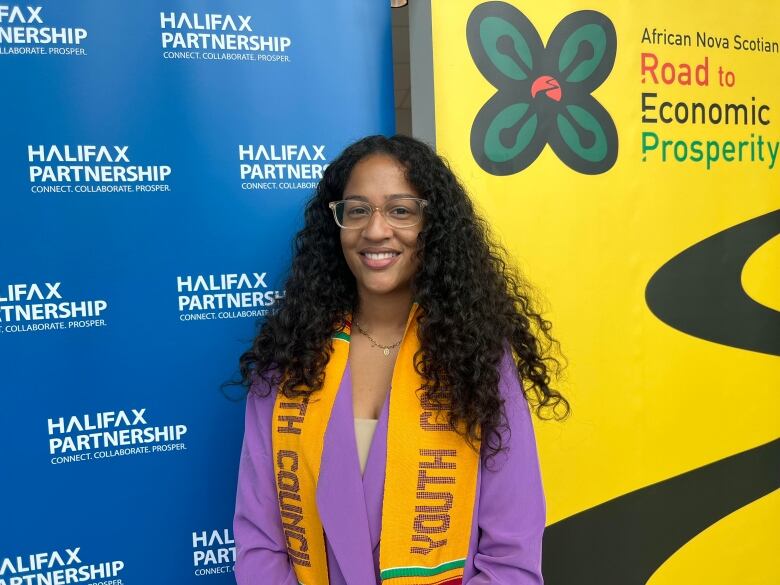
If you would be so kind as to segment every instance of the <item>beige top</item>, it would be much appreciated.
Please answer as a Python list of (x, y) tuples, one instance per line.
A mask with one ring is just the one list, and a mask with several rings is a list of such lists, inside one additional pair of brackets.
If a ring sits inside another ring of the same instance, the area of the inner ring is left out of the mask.
[(355, 418), (355, 433), (361, 473), (361, 475), (364, 471), (371, 443), (378, 421), (374, 419)]

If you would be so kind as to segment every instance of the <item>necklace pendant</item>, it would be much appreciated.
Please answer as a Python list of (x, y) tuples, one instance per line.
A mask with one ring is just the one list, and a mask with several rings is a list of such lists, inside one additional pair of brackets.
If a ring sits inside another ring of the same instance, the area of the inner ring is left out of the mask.
[(384, 354), (385, 356), (389, 356), (390, 350), (391, 349), (387, 348), (388, 347), (384, 348)]

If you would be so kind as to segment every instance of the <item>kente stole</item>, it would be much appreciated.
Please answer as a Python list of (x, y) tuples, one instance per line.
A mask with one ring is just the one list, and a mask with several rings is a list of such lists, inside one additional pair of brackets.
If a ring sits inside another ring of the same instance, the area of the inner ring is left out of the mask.
[[(468, 551), (476, 489), (479, 456), (446, 421), (446, 410), (420, 400), (417, 390), (424, 384), (413, 365), (414, 356), (419, 347), (416, 318), (420, 310), (416, 303), (411, 310), (394, 369), (390, 394), (387, 451), (380, 548), (380, 571), (382, 582), (391, 585), (461, 585)], [(289, 557), (298, 580), (303, 585), (329, 585), (323, 528), (316, 506), (316, 488), (319, 475), (325, 432), (348, 359), (351, 324), (348, 320), (344, 328), (332, 335), (332, 352), (325, 370), (324, 384), (313, 402), (304, 397), (291, 399), (278, 392), (273, 415), (274, 425), (272, 439), (278, 498)]]

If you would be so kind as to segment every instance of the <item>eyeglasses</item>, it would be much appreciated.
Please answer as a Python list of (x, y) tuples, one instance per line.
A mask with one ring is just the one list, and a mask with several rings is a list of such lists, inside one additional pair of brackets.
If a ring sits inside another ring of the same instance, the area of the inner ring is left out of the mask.
[(428, 205), (428, 201), (416, 198), (406, 197), (389, 200), (383, 207), (375, 206), (363, 201), (350, 199), (332, 202), (328, 204), (333, 212), (335, 220), (339, 227), (346, 229), (361, 229), (366, 227), (375, 211), (379, 211), (390, 226), (397, 228), (407, 228), (415, 226), (422, 220), (424, 207)]

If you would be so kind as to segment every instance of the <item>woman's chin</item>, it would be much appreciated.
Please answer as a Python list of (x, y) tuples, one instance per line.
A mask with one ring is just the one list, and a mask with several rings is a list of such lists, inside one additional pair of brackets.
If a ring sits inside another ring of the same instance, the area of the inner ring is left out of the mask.
[(376, 296), (396, 294), (404, 290), (410, 290), (410, 283), (403, 283), (393, 280), (392, 281), (384, 279), (369, 279), (359, 284), (361, 285), (358, 288), (359, 291)]

